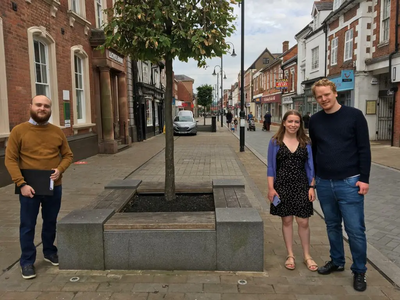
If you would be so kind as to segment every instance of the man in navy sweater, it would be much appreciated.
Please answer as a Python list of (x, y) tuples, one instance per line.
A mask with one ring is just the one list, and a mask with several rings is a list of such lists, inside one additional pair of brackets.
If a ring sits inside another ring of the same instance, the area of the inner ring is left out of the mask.
[(342, 229), (342, 219), (348, 238), (353, 261), (351, 268), (354, 276), (353, 286), (356, 291), (363, 291), (367, 288), (366, 277), (366, 255), (367, 251), (364, 216), (364, 196), (368, 193), (371, 162), (371, 155), (367, 122), (362, 112), (354, 108), (340, 105), (337, 100), (337, 93), (335, 84), (327, 79), (322, 79), (313, 84), (312, 91), (316, 100), (323, 110), (313, 115), (310, 120), (309, 127), (309, 132), (312, 143), (316, 176), (316, 184), (317, 194), (324, 214), (330, 246), (330, 253), (331, 261), (327, 262), (325, 266), (319, 268), (318, 273), (323, 275), (344, 270), (345, 260)]

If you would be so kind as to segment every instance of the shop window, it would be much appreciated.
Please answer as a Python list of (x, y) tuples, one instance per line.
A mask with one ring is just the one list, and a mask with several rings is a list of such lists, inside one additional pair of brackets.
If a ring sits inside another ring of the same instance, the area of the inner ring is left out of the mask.
[(50, 36), (44, 27), (30, 27), (28, 30), (28, 46), (30, 66), (31, 82), (31, 93), (32, 97), (39, 95), (46, 95), (52, 102), (52, 115), (49, 121), (55, 125), (59, 126), (59, 113), (58, 90), (55, 43), (54, 39)]
[(383, 0), (381, 4), (381, 24), (380, 28), (381, 28), (380, 38), (380, 42), (388, 42), (389, 40), (390, 17), (390, 14), (391, 0)]
[(344, 57), (344, 61), (350, 60), (352, 59), (353, 47), (353, 29), (349, 29), (351, 30), (346, 31), (345, 36), (345, 44)]
[(6, 75), (5, 56), (4, 45), (3, 26), (2, 19), (0, 16), (0, 138), (8, 136), (9, 132), (9, 121), (8, 100)]
[(77, 124), (81, 125), (86, 124), (91, 124), (91, 108), (89, 72), (89, 67), (88, 56), (81, 45), (71, 47), (71, 59), (72, 89), (72, 93), (73, 103), (71, 104), (73, 108), (74, 124), (74, 128)]
[(148, 99), (146, 102), (146, 109), (147, 107), (146, 113), (147, 125), (148, 127), (153, 126), (153, 115), (152, 100)]
[(338, 46), (338, 38), (333, 38), (331, 42), (331, 66), (336, 65), (337, 63)]
[(314, 47), (316, 48), (312, 49), (312, 62), (311, 69), (314, 70), (318, 69), (319, 67), (319, 47)]
[(158, 102), (155, 102), (155, 107), (153, 108), (155, 108), (154, 112), (155, 122), (155, 126), (159, 126), (158, 111)]
[(295, 69), (293, 68), (292, 67), (290, 71), (291, 77), (291, 91), (293, 92), (295, 89)]

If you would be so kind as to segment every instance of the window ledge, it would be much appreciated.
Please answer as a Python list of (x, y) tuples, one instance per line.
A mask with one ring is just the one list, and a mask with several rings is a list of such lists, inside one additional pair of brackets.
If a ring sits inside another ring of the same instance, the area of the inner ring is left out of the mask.
[(319, 71), (319, 67), (318, 69), (313, 69), (311, 72), (310, 70), (310, 74), (315, 73)]
[(8, 138), (10, 134), (11, 133), (0, 133), (0, 139)]
[(94, 127), (96, 126), (96, 124), (90, 123), (78, 123), (80, 124), (76, 124), (72, 125), (72, 127), (74, 130), (79, 129), (84, 129)]
[(389, 41), (384, 41), (380, 43), (376, 46), (379, 48), (381, 48), (389, 45)]
[(73, 27), (75, 21), (82, 25), (86, 25), (90, 26), (92, 24), (82, 16), (71, 10), (69, 10), (68, 9), (67, 14), (70, 20), (70, 26)]
[[(50, 4), (50, 12), (51, 16), (55, 18), (56, 16), (57, 11), (61, 4), (59, 0), (45, 0), (46, 3)], [(29, 2), (30, 4), (30, 1)]]

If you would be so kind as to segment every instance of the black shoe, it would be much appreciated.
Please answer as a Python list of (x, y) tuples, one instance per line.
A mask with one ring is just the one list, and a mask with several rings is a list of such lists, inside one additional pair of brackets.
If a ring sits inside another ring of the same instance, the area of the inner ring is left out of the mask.
[(356, 291), (360, 291), (361, 292), (366, 290), (367, 286), (366, 278), (366, 274), (364, 273), (353, 273), (354, 278), (353, 282), (353, 286)]
[(56, 254), (51, 255), (46, 257), (44, 257), (44, 260), (51, 263), (52, 265), (57, 266), (59, 265), (58, 255)]
[(322, 275), (326, 275), (331, 273), (334, 272), (339, 272), (344, 271), (344, 266), (336, 266), (332, 261), (328, 261), (325, 266), (321, 267), (318, 268), (318, 273)]
[(36, 277), (36, 274), (35, 269), (33, 265), (28, 265), (21, 267), (22, 278), (23, 277), (25, 279), (31, 279)]

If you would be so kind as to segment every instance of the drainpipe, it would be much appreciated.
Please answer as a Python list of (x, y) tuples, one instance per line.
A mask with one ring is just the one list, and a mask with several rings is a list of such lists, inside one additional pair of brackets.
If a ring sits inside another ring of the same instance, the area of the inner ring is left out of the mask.
[[(392, 56), (399, 52), (399, 43), (398, 38), (399, 40), (398, 30), (400, 25), (399, 22), (399, 1), (396, 1), (396, 8), (395, 37), (395, 48), (394, 52), (390, 53), (389, 58), (389, 65), (390, 81), (392, 84), (392, 76), (393, 78), (392, 69)], [(396, 98), (397, 88), (392, 90), (394, 91), (393, 95), (394, 99), (393, 99), (392, 120), (392, 131), (391, 142), (391, 146), (394, 146), (394, 128), (396, 100)]]
[(328, 52), (327, 43), (328, 36), (327, 35), (328, 28), (327, 27), (327, 23), (324, 23), (323, 32), (324, 30), (325, 36), (325, 69), (324, 76), (326, 79), (327, 75), (327, 56)]

